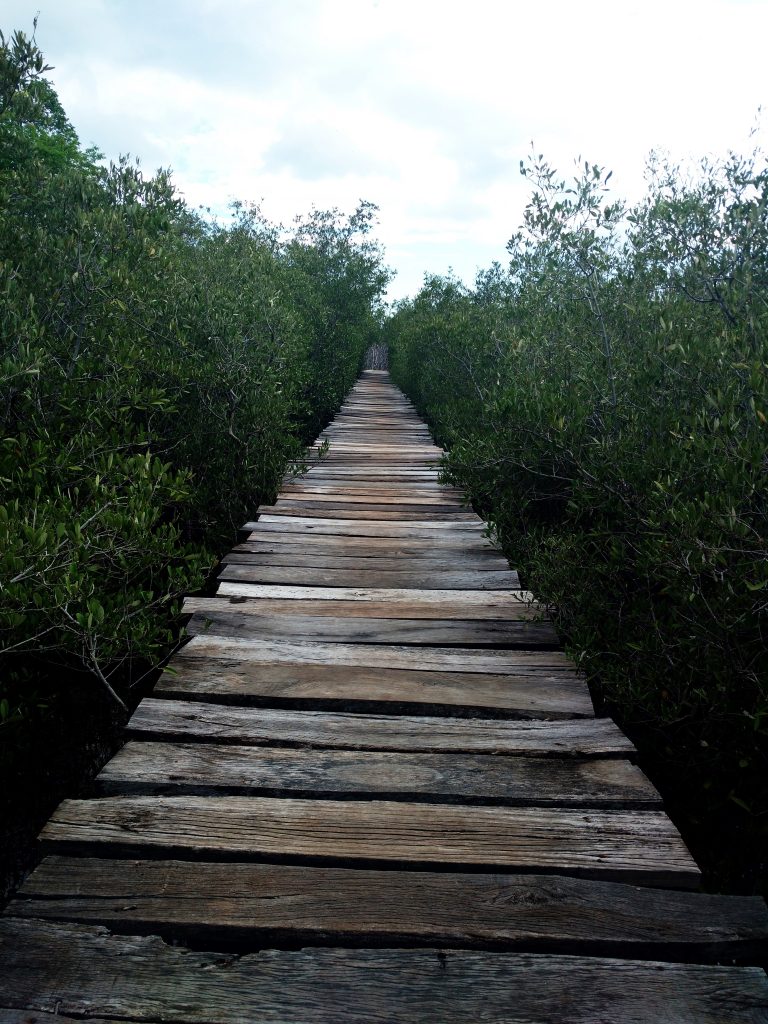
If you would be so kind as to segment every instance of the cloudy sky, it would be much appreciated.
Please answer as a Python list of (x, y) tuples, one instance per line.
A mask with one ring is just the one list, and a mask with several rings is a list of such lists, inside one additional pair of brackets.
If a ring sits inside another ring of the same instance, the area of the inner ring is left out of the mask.
[(527, 192), (518, 170), (532, 143), (566, 172), (577, 155), (613, 169), (616, 191), (631, 198), (641, 194), (645, 156), (655, 147), (682, 158), (746, 148), (759, 105), (768, 102), (768, 0), (571, 0), (160, 0), (2, 0), (0, 28), (31, 30), (33, 16), (39, 12), (37, 40), (54, 70), (51, 77), (83, 144), (97, 144), (109, 158), (127, 152), (140, 157), (146, 170), (170, 166), (187, 201), (224, 213), (230, 198), (260, 201), (271, 219), (286, 222), (313, 205), (351, 210), (362, 197), (380, 205), (379, 236), (397, 276), (390, 297), (416, 292), (425, 271), (444, 273), (450, 266), (470, 284), (477, 269), (505, 256), (505, 242), (519, 226)]

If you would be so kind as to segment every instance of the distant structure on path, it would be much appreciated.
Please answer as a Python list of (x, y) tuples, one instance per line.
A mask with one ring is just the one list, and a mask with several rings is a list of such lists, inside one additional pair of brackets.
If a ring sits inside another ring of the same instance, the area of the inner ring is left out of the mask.
[(388, 349), (386, 345), (382, 343), (377, 343), (370, 346), (365, 355), (363, 366), (363, 370), (388, 370)]

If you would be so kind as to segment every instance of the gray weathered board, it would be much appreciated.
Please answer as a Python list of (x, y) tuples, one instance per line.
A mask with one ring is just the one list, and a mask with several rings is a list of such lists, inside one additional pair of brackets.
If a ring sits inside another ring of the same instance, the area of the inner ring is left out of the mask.
[(0, 1024), (64, 1021), (307, 1024), (384, 1021), (444, 1024), (612, 1024), (738, 1024), (768, 1020), (765, 960), (768, 912), (761, 899), (698, 894), (699, 871), (637, 760), (633, 746), (610, 719), (595, 717), (586, 682), (561, 650), (546, 608), (527, 592), (459, 488), (440, 483), (441, 451), (385, 371), (366, 371), (301, 465), (290, 466), (275, 504), (261, 508), (220, 566), (216, 595), (186, 600), (188, 638), (129, 722), (127, 744), (104, 766), (89, 790), (60, 804), (41, 834), (46, 854), (0, 919)]
[(766, 981), (761, 969), (650, 962), (612, 958), (520, 953), (498, 953), (459, 949), (306, 949), (297, 951), (207, 952), (176, 948), (153, 935), (110, 935), (99, 925), (9, 920), (0, 923), (0, 942), (5, 950), (0, 978), (0, 1005), (77, 1017), (185, 1024), (240, 1024), (252, 1021), (262, 1024), (405, 1024), (476, 1024), (480, 1021), (504, 1024), (756, 1024), (765, 1021)]

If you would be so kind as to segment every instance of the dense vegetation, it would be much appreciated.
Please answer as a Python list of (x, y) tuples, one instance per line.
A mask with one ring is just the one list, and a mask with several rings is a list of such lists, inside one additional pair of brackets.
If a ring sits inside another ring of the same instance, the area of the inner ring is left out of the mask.
[(170, 613), (178, 596), (202, 586), (218, 551), (261, 501), (271, 500), (287, 464), (301, 458), (304, 444), (332, 414), (355, 378), (376, 325), (378, 302), (389, 277), (370, 234), (376, 208), (363, 202), (352, 216), (315, 210), (286, 230), (267, 223), (257, 209), (237, 203), (226, 227), (187, 208), (164, 170), (149, 177), (127, 159), (106, 168), (96, 152), (83, 150), (46, 75), (49, 70), (33, 40), (18, 32), (0, 39), (0, 419), (0, 646), (2, 657), (0, 716), (5, 736), (33, 713), (41, 679), (89, 676), (116, 701), (162, 656), (172, 638)]
[(692, 174), (652, 158), (647, 198), (632, 210), (609, 198), (605, 172), (587, 163), (566, 182), (538, 155), (520, 167), (533, 186), (523, 230), (509, 242), (510, 265), (481, 272), (472, 290), (449, 278), (429, 278), (415, 299), (401, 304), (387, 326), (393, 373), (449, 449), (447, 476), (465, 486), (533, 590), (552, 605), (573, 651), (615, 713), (654, 754), (656, 776), (670, 783), (691, 838), (699, 827), (708, 837), (696, 850), (713, 867), (730, 862), (729, 884), (750, 887), (759, 871), (768, 832), (768, 647), (766, 643), (768, 467), (768, 167), (757, 153), (704, 163)]
[(105, 695), (105, 708), (125, 701), (172, 644), (177, 597), (202, 586), (221, 547), (261, 501), (271, 501), (283, 472), (338, 407), (372, 338), (388, 341), (393, 374), (449, 449), (446, 475), (466, 487), (532, 590), (552, 605), (571, 649), (614, 714), (641, 742), (702, 860), (722, 883), (748, 889), (765, 869), (768, 748), (766, 494), (768, 410), (768, 169), (761, 154), (703, 163), (694, 175), (653, 159), (646, 199), (632, 209), (609, 199), (605, 172), (587, 164), (567, 183), (539, 156), (522, 168), (534, 187), (522, 231), (509, 242), (510, 263), (481, 272), (472, 290), (449, 278), (429, 278), (415, 299), (400, 304), (381, 330), (380, 299), (388, 277), (371, 232), (376, 209), (363, 202), (352, 216), (316, 209), (287, 231), (266, 221), (257, 208), (235, 203), (227, 227), (187, 207), (165, 171), (148, 176), (127, 159), (105, 168), (98, 152), (83, 150), (50, 82), (35, 42), (18, 33), (0, 39), (0, 719), (3, 774), (18, 781), (35, 766), (37, 754)]

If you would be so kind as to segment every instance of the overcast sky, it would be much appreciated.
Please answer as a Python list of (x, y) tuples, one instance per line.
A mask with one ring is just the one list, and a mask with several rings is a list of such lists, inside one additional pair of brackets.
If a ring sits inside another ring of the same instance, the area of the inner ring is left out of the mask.
[(655, 147), (683, 158), (746, 148), (759, 104), (768, 102), (768, 0), (520, 1), (516, 0), (83, 0), (2, 0), (0, 28), (30, 30), (39, 11), (37, 40), (53, 70), (51, 78), (83, 144), (97, 144), (110, 159), (127, 152), (140, 157), (145, 170), (170, 166), (187, 201), (224, 212), (231, 198), (260, 201), (270, 218), (287, 223), (312, 205), (352, 210), (361, 197), (380, 205), (379, 236), (397, 276), (389, 295), (414, 294), (426, 271), (443, 273), (450, 266), (470, 284), (477, 268), (505, 258), (505, 243), (520, 224), (527, 191), (517, 168), (532, 143), (566, 172), (577, 155), (613, 169), (616, 191), (631, 198), (641, 194), (645, 156)]

